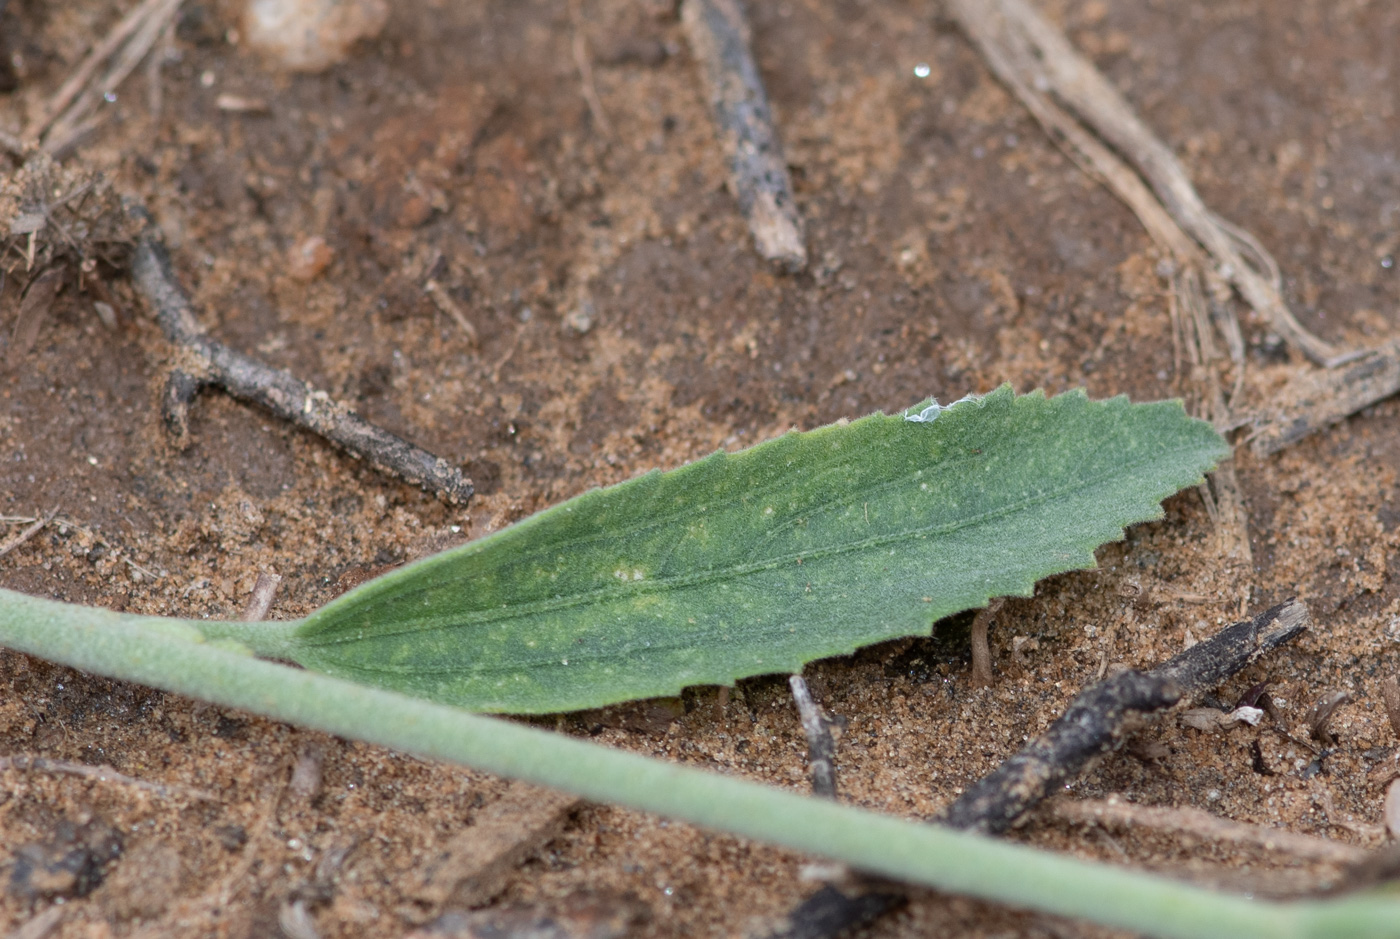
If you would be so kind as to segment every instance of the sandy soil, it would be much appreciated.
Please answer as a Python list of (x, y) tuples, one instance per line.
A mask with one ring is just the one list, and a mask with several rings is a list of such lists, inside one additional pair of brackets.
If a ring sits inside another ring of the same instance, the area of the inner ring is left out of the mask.
[[(364, 469), (314, 438), (214, 393), (197, 402), (187, 451), (170, 447), (156, 405), (172, 352), (118, 270), (93, 271), (121, 316), (107, 328), (73, 274), (28, 350), (15, 341), (23, 265), (6, 253), (0, 299), (0, 515), (26, 519), (56, 506), (62, 519), (0, 562), (4, 586), (123, 610), (234, 616), (261, 570), (284, 577), (273, 616), (300, 616), (371, 573), (497, 528), (583, 490), (802, 427), (999, 385), (1154, 399), (1181, 393), (1158, 254), (1132, 215), (1055, 148), (932, 4), (834, 0), (753, 3), (754, 45), (788, 151), (813, 263), (801, 276), (777, 274), (752, 253), (672, 2), (583, 0), (579, 18), (610, 135), (599, 130), (581, 93), (566, 2), (422, 2), (395, 8), (383, 33), (323, 75), (283, 76), (230, 40), (231, 4), (187, 0), (154, 112), (138, 72), (72, 158), (150, 205), (212, 333), (345, 398), (369, 418), (466, 467), (479, 495), (457, 509)], [(1376, 689), (1400, 668), (1400, 403), (1389, 400), (1268, 460), (1239, 456), (1255, 568), (1229, 564), (1200, 498), (1189, 491), (1099, 555), (1100, 569), (1046, 580), (1033, 599), (1011, 601), (993, 633), (995, 687), (970, 688), (965, 620), (807, 670), (815, 695), (842, 721), (841, 786), (851, 802), (908, 817), (932, 813), (1047, 723), (1107, 663), (1152, 664), (1230, 620), (1296, 593), (1312, 604), (1316, 629), (1220, 690), (1222, 703), (1266, 679), (1292, 735), (1305, 735), (1304, 712), (1329, 689), (1349, 691), (1324, 758), (1299, 749), (1269, 724), (1209, 735), (1169, 719), (1143, 736), (1165, 748), (1154, 762), (1117, 754), (1072, 786), (1075, 794), (1198, 807), (1229, 818), (1378, 847), (1384, 778), (1398, 751)], [(501, 780), (291, 728), (0, 652), (0, 751), (112, 767), (164, 791), (11, 768), (0, 775), (0, 861), (13, 871), (23, 846), (85, 858), (52, 936), (271, 935), (298, 908), (321, 936), (402, 935), (445, 912), (418, 892), (425, 861), (502, 796)], [(1258, 235), (1283, 264), (1287, 298), (1308, 327), (1344, 346), (1396, 334), (1400, 311), (1400, 7), (1376, 2), (1055, 2), (1047, 9), (1184, 160), (1210, 206)], [(599, 805), (581, 809), (484, 904), (553, 914), (577, 935), (733, 935), (809, 893), (802, 857)], [(680, 701), (565, 717), (560, 726), (610, 744), (803, 789), (805, 746), (782, 679), (755, 679), (727, 698), (699, 688)], [(11, 1), (0, 22), (14, 89), (0, 95), (0, 127), (19, 129), (130, 3)], [(1032, 822), (1013, 836), (1035, 844), (1222, 883), (1320, 883), (1333, 875), (1278, 854)], [(1102, 936), (1102, 930), (923, 893), (871, 936)], [(1306, 366), (1246, 315), (1250, 405)], [(0, 928), (15, 928), (59, 901), (15, 879), (0, 898)], [(474, 344), (421, 288), (432, 276), (475, 324)], [(317, 235), (333, 254), (309, 280), (293, 249)], [(267, 101), (266, 112), (221, 111), (220, 94)]]

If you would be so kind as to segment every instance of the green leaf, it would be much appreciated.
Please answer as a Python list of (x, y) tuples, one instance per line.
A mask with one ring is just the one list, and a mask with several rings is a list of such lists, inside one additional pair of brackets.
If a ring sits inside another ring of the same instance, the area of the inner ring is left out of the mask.
[(1125, 525), (1161, 516), (1160, 500), (1199, 479), (1230, 449), (1207, 423), (1187, 417), (1178, 401), (1133, 405), (1123, 397), (1092, 403), (1081, 391), (1046, 400), (1040, 393), (1018, 397), (1005, 385), (985, 397), (924, 414), (925, 422), (879, 414), (773, 440), (735, 454), (717, 453), (687, 466), (586, 493), (488, 537), (390, 573), (335, 600), (282, 633), (236, 633), (254, 648), (326, 673), (480, 711), (542, 713), (592, 707), (765, 673), (796, 671), (806, 662), (895, 637), (927, 634), (935, 620), (1003, 595), (1029, 595), (1038, 578), (1092, 566), (1096, 546), (1120, 538)]

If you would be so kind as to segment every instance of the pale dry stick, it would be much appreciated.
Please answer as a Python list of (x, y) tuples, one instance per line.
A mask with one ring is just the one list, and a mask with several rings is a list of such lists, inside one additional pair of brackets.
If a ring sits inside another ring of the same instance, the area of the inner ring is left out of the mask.
[(144, 0), (128, 12), (78, 66), (50, 100), (39, 116), (23, 135), (26, 140), (37, 142), (58, 118), (86, 88), (92, 76), (123, 43), (144, 24), (152, 9), (162, 4), (166, 0)]
[(217, 802), (220, 797), (205, 790), (177, 784), (164, 784), (151, 782), (126, 775), (109, 766), (84, 764), (25, 755), (0, 756), (0, 773), (12, 769), (23, 771), (67, 775), (113, 784), (148, 792), (164, 798), (179, 796), (196, 801)]
[[(1253, 559), (1248, 526), (1248, 511), (1235, 469), (1234, 455), (1222, 461), (1199, 487), (1199, 492), (1213, 522), (1220, 555), (1232, 563), (1233, 573), (1240, 574), (1248, 585), (1253, 572)], [(1224, 434), (1236, 423), (1231, 410), (1225, 399), (1215, 370), (1206, 367), (1193, 370), (1201, 399), (1197, 412)], [(1240, 366), (1237, 374), (1241, 379), (1245, 371)], [(1240, 388), (1237, 379), (1235, 393)]]
[(434, 279), (430, 278), (424, 284), (423, 289), (438, 308), (442, 312), (454, 320), (466, 337), (469, 343), (474, 347), (478, 345), (478, 334), (476, 328), (467, 317), (465, 313), (443, 286)]
[(140, 28), (116, 53), (112, 63), (96, 87), (75, 101), (50, 129), (44, 140), (44, 149), (52, 155), (62, 155), (100, 121), (100, 116), (90, 113), (95, 105), (105, 97), (114, 93), (147, 56), (176, 14), (184, 0), (164, 0), (154, 6), (149, 17)]
[[(87, 116), (93, 105), (105, 94), (113, 91), (142, 60), (184, 0), (143, 0), (117, 23), (112, 30), (88, 55), (50, 101), (40, 116), (23, 135), (26, 140), (42, 144), (51, 153), (66, 147), (90, 126)], [(115, 56), (116, 60), (98, 83), (93, 84), (93, 76)]]
[(835, 744), (830, 729), (813, 699), (805, 679), (799, 673), (789, 676), (789, 684), (809, 749), (808, 762), (813, 794), (821, 798), (837, 799), (837, 791), (834, 760), (835, 754)]
[(594, 81), (591, 62), (582, 29), (583, 18), (581, 14), (579, 0), (570, 0), (569, 9), (572, 30), (571, 49), (575, 64), (579, 74), (582, 95), (588, 107), (593, 120), (604, 140), (612, 138), (612, 129), (604, 111)]
[(1077, 825), (1095, 825), (1119, 831), (1150, 830), (1168, 834), (1192, 836), (1208, 842), (1253, 847), (1307, 861), (1349, 865), (1359, 863), (1370, 856), (1370, 852), (1356, 846), (1328, 839), (1224, 819), (1199, 809), (1140, 805), (1112, 798), (1103, 800), (1077, 800), (1058, 799), (1047, 804), (1045, 814), (1058, 821)]
[(175, 18), (172, 14), (166, 21), (158, 39), (159, 48), (147, 57), (146, 62), (147, 107), (152, 119), (158, 119), (163, 109), (163, 84), (161, 80), (161, 70), (167, 62), (173, 61), (175, 54), (174, 40), (176, 28)]
[[(1048, 88), (1037, 83), (1032, 54), (1023, 39), (991, 5), (973, 0), (948, 0), (947, 7), (979, 50), (994, 75), (1013, 92), (1055, 143), (1059, 144), (1084, 172), (1104, 184), (1132, 211), (1157, 246), (1170, 258), (1171, 297), (1174, 332), (1184, 339), (1194, 365), (1217, 357), (1211, 334), (1207, 288), (1214, 288), (1218, 277), (1208, 264), (1200, 248), (1172, 217), (1142, 179), (1128, 164), (1047, 95)], [(1229, 308), (1217, 322), (1237, 368), (1243, 365), (1243, 341)]]
[(243, 621), (254, 622), (265, 619), (271, 607), (282, 576), (274, 573), (260, 572), (257, 577), (241, 617)]
[(750, 49), (750, 33), (740, 0), (683, 0), (682, 20), (692, 52), (701, 66), (717, 132), (729, 163), (731, 186), (761, 256), (793, 273), (804, 269), (808, 261), (802, 226), (768, 99)]
[(1343, 353), (1301, 326), (1279, 293), (1278, 267), (1254, 238), (1241, 235), (1240, 229), (1221, 220), (1205, 206), (1184, 169), (1171, 150), (1154, 135), (1106, 78), (1070, 45), (1064, 35), (1025, 0), (948, 0), (948, 5), (981, 48), (996, 42), (1014, 63), (1021, 84), (1055, 96), (1104, 141), (1133, 164), (1171, 216), (1207, 252), (1219, 277), (1231, 284), (1247, 304), (1269, 320), (1279, 334), (1317, 363), (1330, 368), (1356, 357), (1357, 353)]
[(27, 527), (0, 547), (0, 558), (3, 558), (32, 538), (42, 530), (47, 524), (53, 520), (57, 513), (56, 507), (44, 516), (37, 518)]

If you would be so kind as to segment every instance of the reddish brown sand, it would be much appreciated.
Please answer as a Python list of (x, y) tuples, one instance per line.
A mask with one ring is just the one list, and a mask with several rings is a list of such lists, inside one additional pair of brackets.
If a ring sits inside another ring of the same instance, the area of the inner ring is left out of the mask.
[[(773, 273), (752, 253), (672, 3), (583, 0), (580, 19), (610, 137), (598, 131), (581, 92), (566, 2), (423, 2), (396, 8), (384, 33), (323, 76), (278, 77), (229, 39), (230, 3), (188, 0), (155, 118), (139, 71), (75, 155), (150, 205), (212, 333), (349, 401), (367, 417), (468, 468), (480, 494), (458, 509), (363, 469), (310, 436), (214, 393), (196, 403), (189, 450), (170, 448), (155, 406), (172, 352), (121, 276), (98, 269), (128, 325), (108, 330), (70, 282), (26, 353), (12, 350), (23, 263), (6, 254), (0, 313), (0, 515), (26, 519), (56, 506), (62, 519), (0, 561), (0, 585), (72, 601), (186, 616), (236, 616), (260, 570), (284, 577), (272, 616), (301, 616), (369, 573), (494, 529), (589, 488), (801, 427), (999, 385), (1154, 399), (1181, 393), (1158, 254), (1131, 214), (1052, 145), (932, 4), (807, 0), (752, 4), (755, 47), (791, 163), (813, 263), (798, 277)], [(1099, 570), (1056, 577), (1008, 605), (993, 629), (994, 688), (971, 689), (964, 622), (807, 669), (815, 696), (842, 721), (839, 785), (850, 802), (911, 818), (933, 812), (1047, 723), (1106, 663), (1152, 664), (1232, 619), (1297, 593), (1313, 607), (1315, 630), (1220, 689), (1223, 704), (1264, 679), (1295, 737), (1313, 700), (1336, 688), (1353, 695), (1332, 724), (1339, 741), (1320, 762), (1269, 724), (1208, 735), (1169, 718), (1143, 738), (1165, 748), (1155, 763), (1114, 755), (1071, 787), (1074, 795), (1197, 807), (1231, 819), (1379, 847), (1385, 775), (1397, 746), (1377, 690), (1400, 666), (1400, 402), (1391, 400), (1269, 459), (1239, 458), (1255, 569), (1230, 568), (1197, 493), (1170, 499), (1164, 518), (1099, 551)], [(14, 768), (0, 774), (0, 866), (22, 848), (117, 831), (124, 846), (89, 896), (67, 900), (60, 936), (274, 936), (279, 912), (300, 901), (321, 937), (401, 936), (443, 912), (414, 898), (425, 860), (500, 796), (501, 780), (295, 729), (0, 652), (0, 752), (110, 766), (167, 792)], [(1287, 298), (1305, 324), (1341, 346), (1372, 341), (1400, 329), (1399, 6), (1361, 2), (1055, 2), (1047, 8), (1185, 162), (1210, 206), (1258, 235), (1282, 263)], [(587, 936), (587, 913), (643, 936), (736, 935), (808, 893), (801, 856), (598, 805), (582, 809), (492, 902), (554, 911)], [(805, 743), (783, 680), (770, 677), (665, 703), (564, 718), (559, 726), (608, 744), (802, 790)], [(1335, 875), (1281, 855), (1132, 832), (1112, 835), (1033, 820), (1013, 837), (1047, 848), (1259, 890), (1313, 886)], [(0, 128), (18, 130), (130, 3), (12, 1), (0, 27), (20, 84), (0, 101)], [(1098, 936), (1103, 930), (923, 892), (871, 936)], [(1244, 313), (1248, 350), (1247, 407), (1304, 366)], [(0, 932), (53, 906), (11, 887), (0, 896)], [(431, 275), (477, 329), (475, 345), (421, 288)], [(322, 754), (319, 785), (290, 786), (294, 764), (310, 749)], [(268, 102), (262, 114), (219, 110), (223, 93)]]

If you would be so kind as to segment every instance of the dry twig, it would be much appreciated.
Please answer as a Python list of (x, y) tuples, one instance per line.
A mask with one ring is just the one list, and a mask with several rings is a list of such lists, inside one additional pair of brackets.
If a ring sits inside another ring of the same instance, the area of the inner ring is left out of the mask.
[(594, 81), (591, 62), (582, 28), (583, 19), (579, 0), (570, 0), (569, 9), (572, 33), (571, 42), (571, 50), (581, 83), (581, 91), (597, 129), (605, 140), (612, 137), (612, 129), (601, 104)]
[(1150, 712), (1199, 697), (1264, 654), (1300, 634), (1309, 622), (1307, 607), (1298, 600), (1289, 600), (1196, 644), (1150, 672), (1125, 671), (1083, 691), (1047, 731), (969, 789), (949, 807), (941, 821), (951, 827), (1001, 833), (1066, 779), (1081, 770), (1090, 760), (1115, 748)]
[[(1186, 298), (1195, 330), (1202, 336), (1205, 312), (1196, 302), (1201, 292), (1190, 283), (1200, 271), (1213, 302), (1209, 307), (1237, 363), (1242, 363), (1243, 346), (1238, 326), (1218, 286), (1228, 284), (1284, 338), (1320, 365), (1334, 366), (1350, 359), (1302, 326), (1287, 307), (1280, 292), (1281, 276), (1276, 262), (1252, 235), (1216, 216), (1204, 204), (1174, 153), (1141, 121), (1121, 95), (1089, 61), (1077, 53), (1060, 31), (1024, 0), (949, 0), (946, 6), (978, 47), (992, 69), (1055, 139), (1065, 142), (1078, 161), (1102, 180), (1137, 214), (1154, 239), (1166, 248), (1178, 266), (1173, 287)], [(1211, 264), (1201, 264), (1203, 251)]]
[[(1144, 714), (1180, 701), (1196, 699), (1267, 652), (1299, 635), (1308, 623), (1307, 608), (1297, 600), (1285, 601), (1252, 619), (1231, 625), (1214, 636), (1195, 645), (1148, 673), (1125, 671), (1082, 692), (1059, 719), (1042, 735), (968, 790), (950, 806), (941, 822), (953, 827), (1000, 834), (1090, 760), (1116, 747)], [(849, 895), (827, 886), (788, 913), (782, 930), (770, 934), (768, 939), (830, 939), (854, 923), (870, 923), (896, 902), (887, 895), (885, 908), (865, 903), (865, 894)], [(819, 923), (800, 932), (793, 924)]]
[(9, 939), (46, 939), (58, 925), (69, 906), (56, 904), (37, 914), (9, 934)]
[(1033, 805), (1040, 801), (1058, 784), (1097, 757), (1116, 749), (1130, 733), (1144, 726), (1143, 715), (1170, 707), (1181, 699), (1181, 687), (1170, 679), (1156, 674), (1127, 670), (1088, 688), (1074, 699), (1064, 714), (1040, 736), (970, 788), (950, 806), (940, 822), (950, 827), (998, 834), (1008, 829)]
[(144, 210), (134, 207), (128, 211), (141, 218), (145, 226), (132, 259), (133, 279), (167, 337), (180, 350), (177, 359), (181, 364), (170, 375), (162, 402), (163, 418), (179, 443), (185, 440), (188, 430), (188, 407), (203, 387), (218, 386), (237, 399), (259, 405), (275, 415), (315, 433), (377, 469), (432, 491), (450, 503), (465, 503), (473, 493), (472, 483), (448, 462), (368, 422), (342, 404), (285, 371), (275, 369), (208, 337), (198, 322), (173, 273), (170, 260), (157, 231)]
[(829, 727), (811, 695), (807, 684), (801, 675), (790, 675), (789, 683), (809, 749), (809, 765), (813, 794), (821, 798), (837, 799), (837, 792), (834, 761), (835, 753), (835, 743)]
[(0, 130), (0, 149), (13, 156), (22, 159), (28, 154), (28, 148), (22, 139), (10, 133)]
[(730, 184), (761, 256), (795, 273), (806, 267), (807, 257), (801, 221), (796, 208), (791, 183), (765, 91), (750, 49), (749, 29), (739, 0), (685, 0), (681, 15), (692, 52), (701, 65), (717, 130), (730, 164)]
[[(42, 144), (43, 150), (56, 155), (62, 153), (97, 123), (91, 112), (108, 95), (114, 94), (123, 81), (143, 60), (174, 18), (184, 0), (142, 0), (97, 44), (49, 102), (39, 117), (24, 133), (25, 140)], [(98, 72), (105, 65), (106, 71), (94, 80)]]
[(257, 577), (241, 617), (244, 621), (253, 622), (264, 620), (270, 610), (281, 579), (280, 575), (274, 573), (260, 572)]
[(1333, 371), (1309, 370), (1298, 374), (1281, 389), (1271, 394), (1269, 409), (1253, 418), (1253, 430), (1249, 436), (1253, 451), (1260, 456), (1272, 454), (1319, 430), (1340, 422), (1349, 416), (1400, 391), (1400, 340), (1393, 340), (1367, 353), (1366, 357)]
[(0, 773), (12, 769), (24, 771), (69, 775), (123, 786), (149, 792), (164, 798), (176, 796), (198, 801), (217, 802), (220, 797), (207, 791), (182, 785), (154, 783), (122, 774), (109, 766), (84, 764), (25, 755), (0, 756)]
[(45, 515), (36, 519), (27, 527), (15, 536), (0, 546), (0, 558), (3, 558), (30, 539), (46, 526), (57, 514), (56, 506)]
[(1125, 831), (1146, 829), (1170, 834), (1190, 836), (1204, 841), (1261, 848), (1303, 860), (1348, 865), (1358, 863), (1369, 856), (1370, 852), (1352, 845), (1328, 839), (1242, 823), (1219, 817), (1198, 809), (1140, 805), (1112, 798), (1105, 800), (1075, 800), (1058, 799), (1048, 804), (1046, 813), (1057, 821), (1082, 825), (1098, 825), (1106, 828)]

